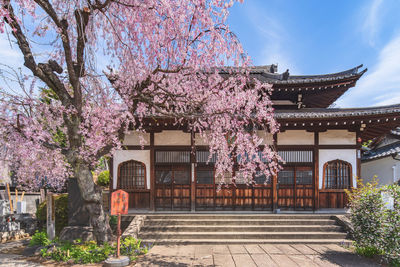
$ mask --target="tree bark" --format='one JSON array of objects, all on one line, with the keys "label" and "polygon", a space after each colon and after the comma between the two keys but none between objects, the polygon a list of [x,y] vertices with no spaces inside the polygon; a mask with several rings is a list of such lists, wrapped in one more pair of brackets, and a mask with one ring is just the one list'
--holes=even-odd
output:
[{"label": "tree bark", "polygon": [[108,215],[104,212],[102,204],[102,189],[94,183],[92,174],[88,165],[80,162],[74,172],[78,182],[78,185],[82,193],[82,197],[84,201],[85,208],[90,216],[90,224],[93,228],[93,232],[97,243],[102,243],[110,241],[114,238],[109,224]]}]

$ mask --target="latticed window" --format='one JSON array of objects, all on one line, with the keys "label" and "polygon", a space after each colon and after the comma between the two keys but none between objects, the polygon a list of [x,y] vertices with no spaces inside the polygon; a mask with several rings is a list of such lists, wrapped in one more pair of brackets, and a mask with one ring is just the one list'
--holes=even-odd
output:
[{"label": "latticed window", "polygon": [[131,161],[127,161],[120,164],[119,167],[119,186],[117,186],[121,189],[145,189],[146,173],[146,169],[144,163],[132,160]]},{"label": "latticed window", "polygon": [[350,184],[351,178],[351,164],[347,162],[339,160],[336,160],[325,163],[324,168],[324,188],[327,189],[345,189],[350,187],[351,183]]}]

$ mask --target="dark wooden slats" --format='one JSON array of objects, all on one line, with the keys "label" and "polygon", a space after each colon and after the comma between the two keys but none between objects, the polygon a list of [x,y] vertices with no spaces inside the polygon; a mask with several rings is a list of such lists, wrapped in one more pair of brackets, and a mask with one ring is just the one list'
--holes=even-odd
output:
[{"label": "dark wooden slats", "polygon": [[119,177],[118,181],[119,183],[118,188],[126,190],[127,189],[145,189],[146,171],[145,165],[142,163],[137,161],[131,160],[132,161],[127,161],[120,164],[119,167]]},{"label": "dark wooden slats", "polygon": [[[236,185],[225,185],[218,191],[218,187],[221,177],[215,177],[215,174],[213,166],[200,165],[196,169],[196,179],[195,202],[196,210],[259,210],[272,210],[272,188],[270,183],[270,179],[266,179],[264,175],[259,175],[256,180],[258,183],[254,185],[245,185],[245,179],[239,179],[236,181]],[[230,176],[230,174],[226,174],[226,176]]]},{"label": "dark wooden slats", "polygon": [[343,161],[339,160],[336,160],[325,163],[324,168],[324,177],[323,179],[324,189],[346,189],[350,187],[351,170],[351,166],[350,163]]},{"label": "dark wooden slats", "polygon": [[313,171],[311,166],[309,167],[286,167],[278,173],[278,183],[277,187],[278,201],[278,208],[282,209],[305,210],[309,210],[313,209],[313,192],[314,188],[313,179]]},{"label": "dark wooden slats", "polygon": [[155,189],[155,206],[156,210],[176,210],[189,211],[191,208],[191,185],[190,183],[191,179],[190,165],[155,165],[155,178],[156,182]]}]

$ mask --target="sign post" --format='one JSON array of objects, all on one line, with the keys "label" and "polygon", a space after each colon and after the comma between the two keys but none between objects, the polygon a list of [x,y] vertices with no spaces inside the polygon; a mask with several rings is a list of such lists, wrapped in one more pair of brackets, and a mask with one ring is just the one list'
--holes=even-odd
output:
[{"label": "sign post", "polygon": [[55,211],[54,198],[53,193],[49,192],[48,191],[46,204],[47,208],[47,218],[46,222],[47,230],[47,234],[49,239],[52,240],[55,238]]},{"label": "sign post", "polygon": [[120,249],[121,227],[121,214],[127,214],[128,212],[129,198],[129,194],[126,192],[122,190],[117,190],[112,193],[111,198],[111,215],[117,215],[118,217],[117,232],[117,257],[116,259],[110,258],[105,261],[105,266],[125,266],[129,264],[129,257],[121,257],[120,254]]}]

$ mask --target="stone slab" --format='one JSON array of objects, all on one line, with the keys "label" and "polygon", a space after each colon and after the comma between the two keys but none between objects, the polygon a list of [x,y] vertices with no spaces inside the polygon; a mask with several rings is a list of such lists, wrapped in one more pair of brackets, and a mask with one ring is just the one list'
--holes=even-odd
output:
[{"label": "stone slab", "polygon": [[309,244],[308,246],[312,249],[316,251],[321,254],[323,254],[327,252],[328,250],[329,252],[329,248],[328,248],[325,246],[321,244]]},{"label": "stone slab", "polygon": [[283,252],[273,244],[260,244],[259,246],[267,253],[271,255],[274,254],[283,254]]},{"label": "stone slab", "polygon": [[298,250],[294,249],[291,245],[285,244],[280,244],[276,245],[277,248],[281,250],[284,254],[288,255],[292,255],[301,254]]},{"label": "stone slab", "polygon": [[236,254],[232,255],[232,256],[235,263],[235,266],[240,266],[253,267],[257,267],[257,266],[249,254]]},{"label": "stone slab", "polygon": [[226,267],[230,267],[235,266],[235,264],[233,260],[232,255],[228,254],[216,254],[218,255],[214,255],[214,265],[217,266]]},{"label": "stone slab", "polygon": [[287,267],[298,266],[297,264],[286,255],[280,254],[275,254],[271,256],[272,258],[278,266]]},{"label": "stone slab", "polygon": [[295,244],[297,245],[292,245],[292,247],[299,251],[301,254],[310,255],[314,255],[319,254],[318,252],[312,249],[306,245],[304,244]]},{"label": "stone slab", "polygon": [[256,264],[259,267],[276,267],[278,266],[272,259],[270,255],[263,253],[265,254],[251,254],[251,256],[253,260]]},{"label": "stone slab", "polygon": [[265,253],[263,249],[261,249],[259,245],[245,245],[245,247],[248,253],[253,254],[261,254]]},{"label": "stone slab", "polygon": [[288,255],[290,259],[294,262],[299,266],[315,267],[319,266],[318,264],[314,262],[309,258],[305,255]]},{"label": "stone slab", "polygon": [[247,251],[243,245],[229,245],[228,247],[230,251],[231,254],[247,254]]},{"label": "stone slab", "polygon": [[230,250],[229,250],[227,245],[215,245],[217,246],[213,246],[213,252],[214,256],[216,254],[230,254]]}]

